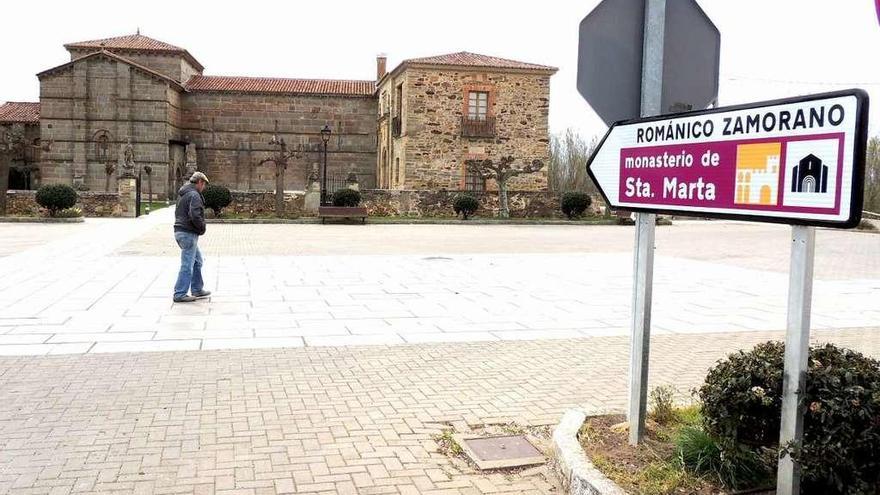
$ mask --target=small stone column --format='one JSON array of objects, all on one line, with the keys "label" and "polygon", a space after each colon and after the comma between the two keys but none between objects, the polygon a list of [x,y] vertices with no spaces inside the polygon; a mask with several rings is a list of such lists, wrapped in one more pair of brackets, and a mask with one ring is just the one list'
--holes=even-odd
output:
[{"label": "small stone column", "polygon": [[305,213],[313,215],[317,215],[321,197],[321,186],[319,176],[317,171],[317,167],[313,167],[312,171],[309,175],[307,179],[306,191],[305,191],[303,208]]},{"label": "small stone column", "polygon": [[118,196],[118,206],[119,216],[123,217],[132,218],[136,218],[136,179],[132,177],[119,177],[117,186]]}]

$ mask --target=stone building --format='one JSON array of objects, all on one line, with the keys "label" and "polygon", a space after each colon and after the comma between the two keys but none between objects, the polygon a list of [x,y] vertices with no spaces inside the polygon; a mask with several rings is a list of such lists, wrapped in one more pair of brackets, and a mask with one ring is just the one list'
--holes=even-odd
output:
[{"label": "stone building", "polygon": [[[7,103],[0,112],[0,125],[10,125],[15,118],[25,119],[30,139],[52,141],[49,149],[17,161],[10,176],[12,188],[35,188],[41,183],[67,183],[84,190],[113,189],[123,151],[130,142],[137,167],[152,167],[154,194],[173,197],[179,184],[196,168],[205,172],[216,182],[241,190],[275,190],[275,164],[264,162],[272,151],[272,136],[283,138],[289,148],[300,150],[285,172],[285,189],[302,190],[311,171],[321,162],[323,146],[319,130],[327,124],[333,130],[328,147],[328,175],[343,176],[355,171],[363,188],[455,189],[484,187],[465,175],[462,160],[508,154],[527,160],[548,158],[547,120],[549,80],[554,68],[467,53],[407,60],[386,75],[384,57],[377,58],[377,80],[347,80],[206,76],[203,67],[187,50],[140,34],[65,44],[71,60],[39,73],[40,103]],[[515,187],[532,190],[546,188],[546,176],[524,177]]]},{"label": "stone building", "polygon": [[[40,153],[38,145],[40,133],[39,124],[39,103],[27,102],[8,102],[0,106],[0,147],[8,146],[12,140],[21,138],[30,146],[25,146],[15,152],[14,156],[10,156],[8,188],[13,189],[30,189],[38,180]],[[18,136],[13,136],[14,132]]]},{"label": "stone building", "polygon": [[[503,156],[513,156],[521,164],[537,159],[547,162],[549,157],[548,120],[550,77],[556,72],[556,68],[465,52],[405,60],[388,74],[380,73],[378,92],[379,104],[378,187],[388,189],[410,189],[485,190],[487,186],[480,178],[466,169],[465,161],[472,159],[497,159]],[[511,190],[545,190],[547,186],[546,168],[541,172],[511,179]]]}]

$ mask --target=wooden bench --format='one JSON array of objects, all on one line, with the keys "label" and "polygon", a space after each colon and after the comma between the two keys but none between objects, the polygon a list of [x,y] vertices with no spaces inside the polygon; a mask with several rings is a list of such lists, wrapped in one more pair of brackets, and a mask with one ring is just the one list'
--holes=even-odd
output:
[{"label": "wooden bench", "polygon": [[360,218],[363,224],[368,215],[366,207],[346,207],[324,206],[320,206],[318,210],[318,215],[321,219],[322,224],[325,223],[325,218],[334,218],[349,219]]}]

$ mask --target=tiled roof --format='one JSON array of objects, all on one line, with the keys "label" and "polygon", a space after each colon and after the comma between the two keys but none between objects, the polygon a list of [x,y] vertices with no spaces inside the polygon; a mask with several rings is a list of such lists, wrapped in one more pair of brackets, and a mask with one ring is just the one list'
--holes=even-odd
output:
[{"label": "tiled roof", "polygon": [[0,122],[29,123],[39,123],[40,103],[36,102],[8,102],[0,105]]},{"label": "tiled roof", "polygon": [[68,49],[88,49],[90,48],[99,49],[137,51],[160,52],[175,53],[183,55],[194,66],[199,70],[203,70],[203,66],[185,49],[171,44],[148,37],[138,33],[136,34],[64,44],[64,47]]},{"label": "tiled roof", "polygon": [[356,80],[303,79],[252,77],[216,76],[195,75],[185,85],[187,90],[195,92],[227,92],[260,93],[311,94],[322,95],[371,96],[375,91],[375,81]]},{"label": "tiled roof", "polygon": [[403,64],[416,64],[439,65],[483,67],[551,71],[555,72],[557,68],[550,66],[536,64],[468,52],[461,52],[425,57],[404,60]]},{"label": "tiled roof", "polygon": [[65,44],[65,48],[103,48],[110,49],[114,48],[136,50],[183,52],[183,48],[142,35],[138,34],[128,35],[108,38],[77,42]]}]

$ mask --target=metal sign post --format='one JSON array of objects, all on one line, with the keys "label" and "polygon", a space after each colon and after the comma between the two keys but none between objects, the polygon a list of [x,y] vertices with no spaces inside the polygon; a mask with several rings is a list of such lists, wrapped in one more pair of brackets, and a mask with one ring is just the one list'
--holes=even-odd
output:
[{"label": "metal sign post", "polygon": [[[792,442],[798,443],[802,441],[804,413],[800,400],[805,390],[809,350],[810,319],[815,241],[815,227],[801,226],[792,226],[792,239],[787,326],[785,344],[783,391],[780,437],[780,446],[785,446]],[[780,458],[778,466],[777,495],[796,495],[800,493],[800,466],[787,455]]]},{"label": "metal sign post", "polygon": [[[630,373],[628,418],[629,426],[629,444],[638,445],[644,437],[647,407],[651,311],[656,214],[651,213],[636,213],[636,231],[634,251]],[[644,118],[660,114],[663,77],[663,52],[666,0],[646,0],[645,7],[644,38],[641,89],[641,113]]]}]

